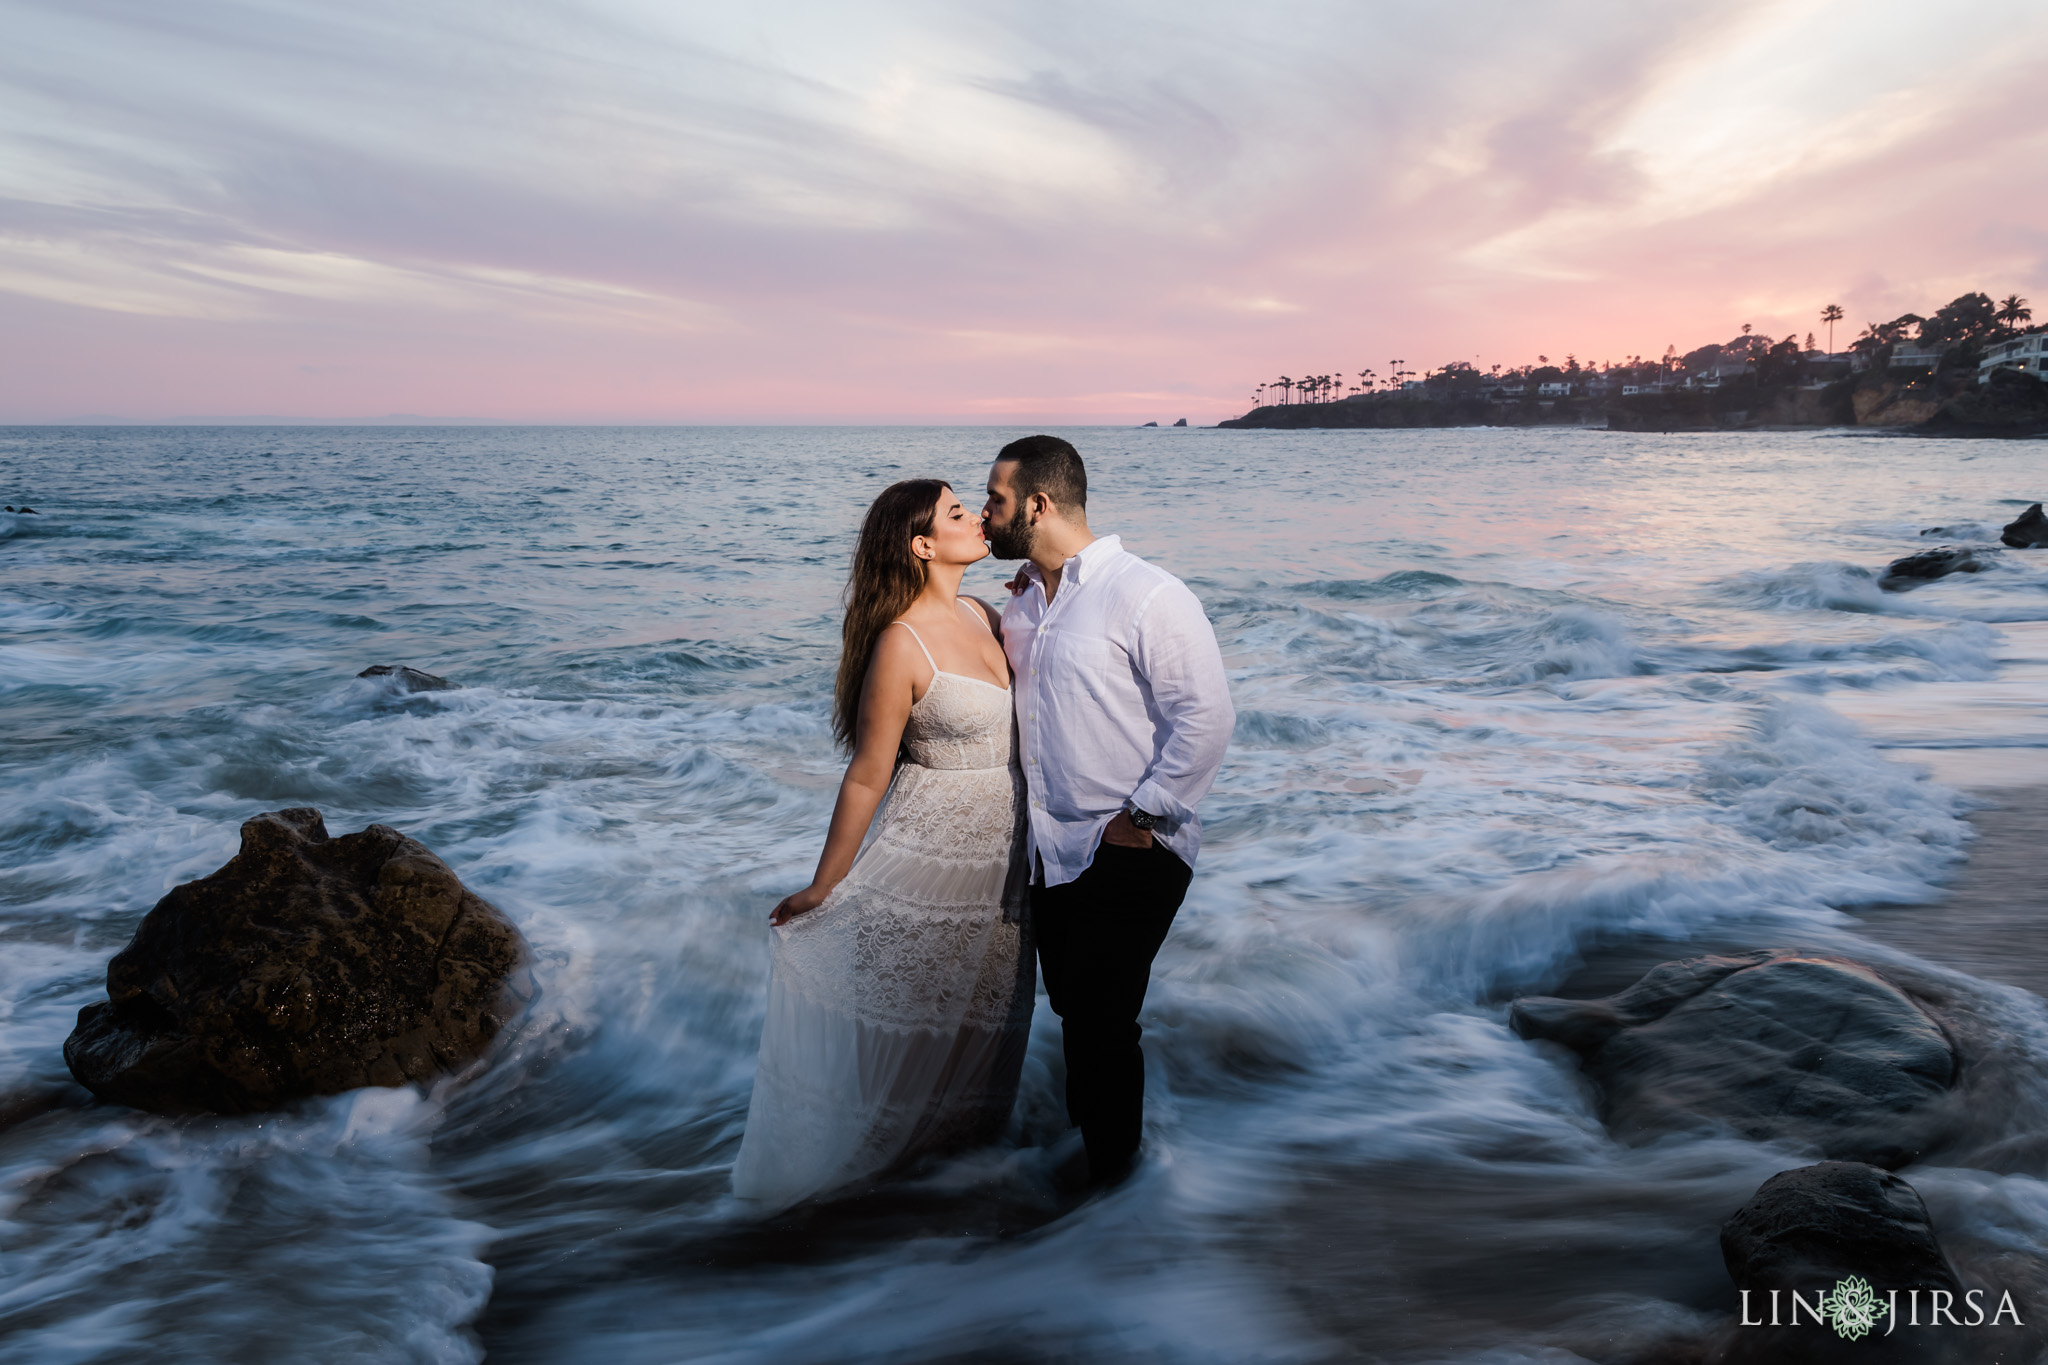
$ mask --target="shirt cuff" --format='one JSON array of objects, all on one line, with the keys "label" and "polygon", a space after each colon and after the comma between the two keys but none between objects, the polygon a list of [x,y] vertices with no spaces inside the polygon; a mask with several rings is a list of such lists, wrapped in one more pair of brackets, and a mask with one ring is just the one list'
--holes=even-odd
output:
[{"label": "shirt cuff", "polygon": [[1130,804],[1141,810],[1159,817],[1170,826],[1179,826],[1195,815],[1193,809],[1173,797],[1155,780],[1147,779],[1129,798]]}]

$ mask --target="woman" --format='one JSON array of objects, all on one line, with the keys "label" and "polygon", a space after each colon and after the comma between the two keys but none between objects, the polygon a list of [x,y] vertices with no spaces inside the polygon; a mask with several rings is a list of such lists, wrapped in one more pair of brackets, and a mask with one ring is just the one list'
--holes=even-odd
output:
[{"label": "woman", "polygon": [[774,908],[771,982],[755,1087],[733,1178],[736,1195],[771,1210],[888,1170],[926,1152],[988,1140],[1001,1130],[1015,1097],[1035,991],[1033,959],[1021,925],[1023,784],[1015,761],[1009,675],[992,608],[958,595],[965,569],[989,554],[979,523],[942,480],[918,479],[896,483],[879,495],[864,519],[850,575],[834,710],[835,735],[853,751],[813,881]]}]

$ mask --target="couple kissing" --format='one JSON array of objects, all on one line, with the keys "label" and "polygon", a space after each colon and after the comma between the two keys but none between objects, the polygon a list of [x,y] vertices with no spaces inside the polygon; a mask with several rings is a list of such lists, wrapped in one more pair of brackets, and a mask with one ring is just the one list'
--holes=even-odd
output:
[{"label": "couple kissing", "polygon": [[[851,754],[812,883],[774,907],[768,1001],[751,1104],[732,1177],[736,1196],[765,1212],[850,1188],[927,1156],[996,1140],[1016,1098],[1039,975],[1061,1023],[1069,1119],[1082,1133],[1091,1184],[1119,1181],[1138,1158],[1145,1076],[1138,1023],[1152,964],[1188,888],[1202,835],[1196,808],[1217,774],[1235,720],[1219,650],[1201,604],[1181,581],[1089,529],[1085,466],[1068,441],[1040,434],[1005,445],[992,465],[979,518],[939,479],[902,480],[883,491],[866,513],[853,554],[833,708],[834,735]],[[966,569],[989,555],[1025,561],[1001,607],[959,594]]]}]

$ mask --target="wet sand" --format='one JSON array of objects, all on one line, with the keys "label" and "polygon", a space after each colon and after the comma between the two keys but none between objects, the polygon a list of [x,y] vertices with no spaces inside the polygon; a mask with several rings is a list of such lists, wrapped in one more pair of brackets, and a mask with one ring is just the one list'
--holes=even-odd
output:
[{"label": "wet sand", "polygon": [[1947,898],[1935,905],[1865,907],[1857,911],[1863,935],[1980,978],[2015,985],[2048,997],[2048,875],[2044,875],[2044,861],[2048,861],[2048,786],[1977,789],[1971,794],[1992,804],[1969,817],[1979,834]]}]

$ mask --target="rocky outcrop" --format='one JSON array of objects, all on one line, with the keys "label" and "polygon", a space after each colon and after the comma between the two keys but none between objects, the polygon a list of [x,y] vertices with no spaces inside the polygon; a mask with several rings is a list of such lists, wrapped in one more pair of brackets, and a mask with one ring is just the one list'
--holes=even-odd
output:
[{"label": "rocky outcrop", "polygon": [[[1744,1312],[1711,1358],[1719,1365],[1839,1361],[1906,1362],[2005,1358],[1996,1349],[2017,1345],[2004,1337],[1972,1342],[1967,1328],[1927,1326],[1934,1293],[1944,1293],[1957,1321],[1964,1320],[1963,1286],[1936,1238],[1920,1195],[1902,1178],[1864,1163],[1825,1162],[1773,1175],[1723,1226],[1720,1238],[1723,1259]],[[1854,1279],[1871,1289],[1861,1314],[1819,1323],[1811,1310],[1846,1283],[1855,1294]],[[1806,1308],[1795,1315],[1791,1297],[1797,1292]],[[1892,1320],[1892,1292],[1897,1291],[1898,1317]],[[1969,1352],[1972,1345],[1989,1348],[1989,1355]]]},{"label": "rocky outcrop", "polygon": [[409,693],[414,692],[448,690],[456,688],[456,684],[442,677],[401,665],[374,665],[358,673],[357,678],[391,678],[399,689]]},{"label": "rocky outcrop", "polygon": [[1940,1121],[1938,1103],[1956,1079],[1957,1057],[1945,1030],[1916,1000],[1866,967],[1848,960],[1796,953],[1757,953],[1742,956],[1704,957],[1662,964],[1625,992],[1600,1000],[1520,999],[1510,1009],[1510,1025],[1524,1038],[1553,1040],[1575,1051],[1598,1091],[1604,1122],[1623,1141],[1641,1141],[1676,1130],[1720,1123],[1754,1139],[1794,1141],[1832,1157],[1898,1167],[1932,1144]]},{"label": "rocky outcrop", "polygon": [[2000,552],[1996,550],[1976,550],[1966,547],[1942,547],[1918,553],[1893,561],[1879,579],[1878,586],[1886,591],[1902,591],[1956,573],[1978,573],[1992,566],[1992,557]]},{"label": "rocky outcrop", "polygon": [[1910,428],[1928,422],[1944,405],[1947,396],[1931,385],[1923,383],[1898,384],[1888,380],[1855,389],[1851,400],[1855,424],[1863,427]]},{"label": "rocky outcrop", "polygon": [[173,889],[144,918],[130,944],[109,962],[107,1001],[85,1007],[63,1053],[75,1078],[103,1099],[163,1113],[240,1113],[363,1086],[425,1081],[477,1059],[505,1022],[534,997],[526,945],[515,927],[421,844],[383,825],[331,839],[317,810],[298,808],[260,815],[243,824],[241,850],[217,872]]},{"label": "rocky outcrop", "polygon": [[2001,540],[2007,546],[2015,548],[2048,548],[2048,516],[2044,516],[2042,503],[2035,503],[2017,518],[2002,529]]},{"label": "rocky outcrop", "polygon": [[2048,433],[2048,383],[2024,374],[2003,370],[1994,372],[1984,384],[1967,387],[1956,393],[1916,434],[1946,437],[1983,437],[2022,438]]}]

